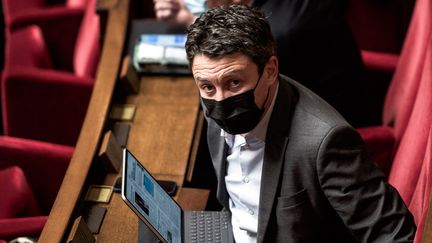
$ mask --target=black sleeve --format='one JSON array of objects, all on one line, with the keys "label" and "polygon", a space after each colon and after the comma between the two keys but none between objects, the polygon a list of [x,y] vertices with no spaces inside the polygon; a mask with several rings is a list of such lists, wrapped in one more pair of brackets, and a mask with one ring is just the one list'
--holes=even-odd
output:
[{"label": "black sleeve", "polygon": [[320,182],[324,193],[333,207],[354,236],[360,242],[413,242],[416,228],[413,217],[402,200],[396,189],[387,183],[385,178],[378,168],[368,157],[364,148],[364,144],[357,132],[350,127],[339,127],[331,130],[324,140],[320,148],[317,167]]}]

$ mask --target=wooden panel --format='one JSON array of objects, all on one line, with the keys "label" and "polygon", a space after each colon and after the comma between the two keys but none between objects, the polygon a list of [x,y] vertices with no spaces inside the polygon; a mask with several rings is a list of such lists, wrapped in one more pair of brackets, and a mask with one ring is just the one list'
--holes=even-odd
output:
[{"label": "wooden panel", "polygon": [[128,147],[131,151],[146,168],[157,178],[172,176],[178,185],[183,185],[184,178],[185,176],[194,138],[194,133],[197,121],[199,106],[198,92],[192,77],[182,77],[153,76],[149,77],[144,77],[141,82],[140,93],[129,98],[128,103],[136,104],[137,108],[134,120],[131,127],[131,131],[128,143]]},{"label": "wooden panel", "polygon": [[116,81],[121,60],[128,20],[129,0],[122,0],[117,2],[109,11],[108,23],[96,79],[95,84],[85,120],[72,158],[61,187],[46,224],[40,236],[39,242],[61,242],[71,220],[72,214],[76,206],[98,145],[107,114],[108,109]]},{"label": "wooden panel", "polygon": [[134,213],[126,204],[121,198],[121,194],[115,193],[111,199],[110,206],[109,206],[99,234],[97,237],[97,242],[111,242],[115,243],[120,242],[138,242],[138,218]]}]

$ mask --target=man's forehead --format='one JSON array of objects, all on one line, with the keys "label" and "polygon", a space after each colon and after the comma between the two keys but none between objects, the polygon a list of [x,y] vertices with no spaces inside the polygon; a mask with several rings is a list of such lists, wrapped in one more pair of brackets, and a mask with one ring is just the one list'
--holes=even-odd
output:
[{"label": "man's forehead", "polygon": [[213,75],[221,77],[222,76],[234,74],[243,71],[247,69],[253,68],[254,64],[251,59],[246,56],[242,54],[232,54],[222,57],[213,58],[203,55],[197,55],[194,59],[192,67],[192,71],[196,79],[202,79]]},{"label": "man's forehead", "polygon": [[251,58],[244,54],[240,52],[235,52],[233,53],[227,54],[219,56],[210,56],[203,53],[200,53],[196,55],[193,59],[193,62],[198,59],[203,60],[217,62],[227,60],[235,59],[246,60],[251,61]]},{"label": "man's forehead", "polygon": [[241,53],[234,53],[232,54],[231,54],[215,57],[208,56],[204,54],[199,54],[195,56],[192,62],[192,69],[197,68],[202,68],[215,66],[232,65],[237,65],[235,64],[244,65],[253,65],[252,59],[248,57],[248,56]]}]

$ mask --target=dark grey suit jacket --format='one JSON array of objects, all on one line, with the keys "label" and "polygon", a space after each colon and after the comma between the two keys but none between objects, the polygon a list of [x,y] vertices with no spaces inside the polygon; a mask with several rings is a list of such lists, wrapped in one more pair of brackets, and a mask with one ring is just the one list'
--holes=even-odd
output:
[{"label": "dark grey suit jacket", "polygon": [[[395,189],[387,183],[383,175],[366,154],[363,141],[356,132],[334,109],[305,87],[288,78],[281,76],[276,100],[267,131],[259,207],[258,242],[281,242],[285,243],[308,242],[412,242],[416,229],[413,218]],[[228,209],[228,196],[224,180],[226,172],[226,157],[227,147],[224,140],[220,135],[220,127],[208,118],[208,139],[209,149],[218,179],[217,198],[224,207]]]}]

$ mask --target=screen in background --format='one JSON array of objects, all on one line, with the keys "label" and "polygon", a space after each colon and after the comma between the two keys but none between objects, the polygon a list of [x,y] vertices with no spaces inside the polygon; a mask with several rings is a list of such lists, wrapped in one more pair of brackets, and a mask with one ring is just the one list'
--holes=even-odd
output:
[{"label": "screen in background", "polygon": [[152,44],[150,45],[166,46],[179,47],[184,49],[187,38],[188,37],[184,34],[144,34],[140,36],[140,42],[143,43]]},{"label": "screen in background", "polygon": [[175,65],[181,65],[188,66],[188,62],[185,49],[186,35],[179,35],[157,34],[142,34],[136,44],[134,51],[134,63],[139,65],[154,64],[166,65],[170,64]]},{"label": "screen in background", "polygon": [[168,242],[179,243],[181,242],[182,222],[181,209],[175,202],[160,186],[155,180],[142,166],[128,150],[126,153],[126,167],[125,194],[127,199],[154,227],[164,238]]}]

